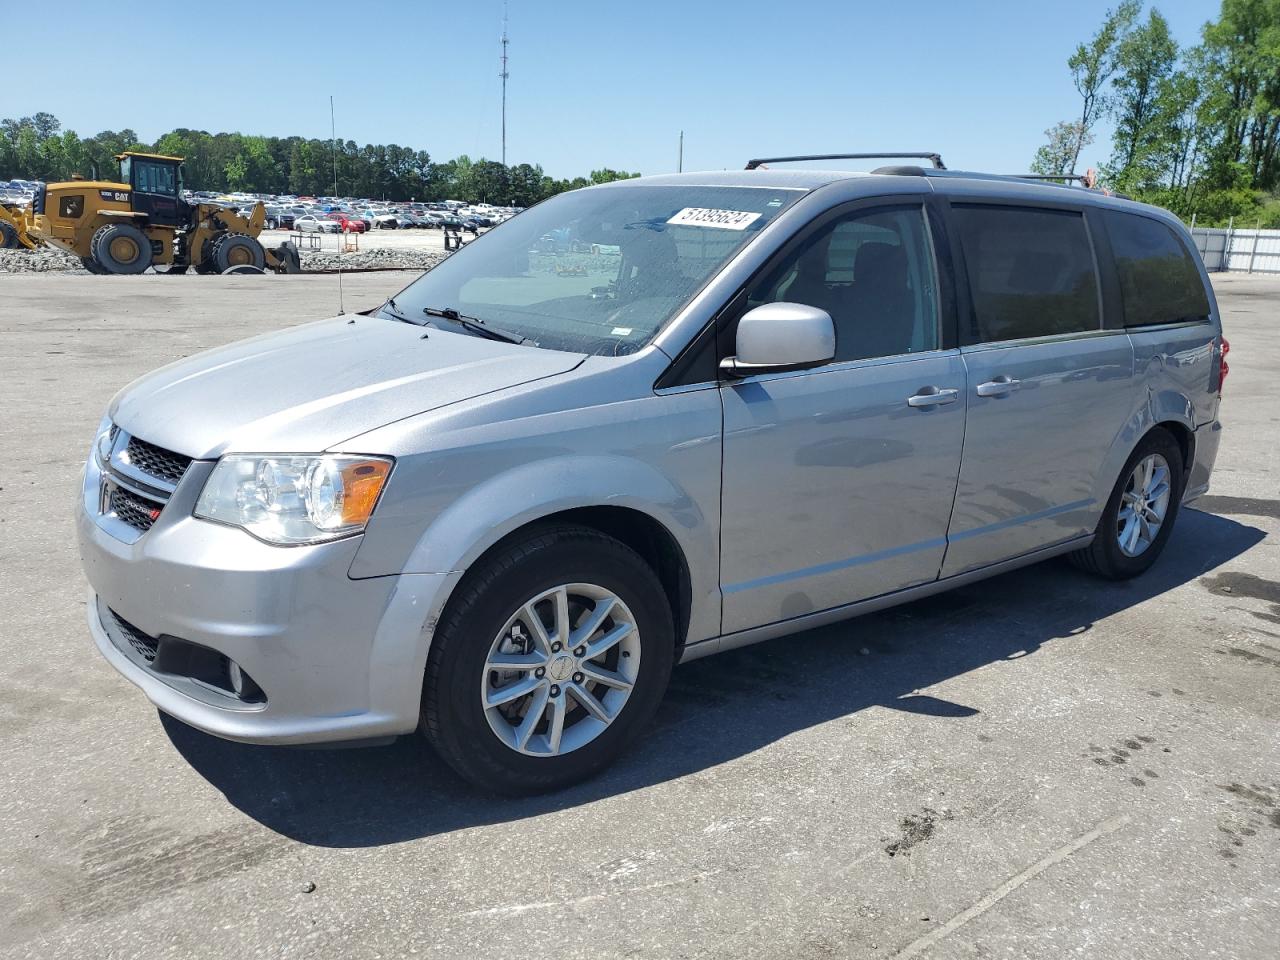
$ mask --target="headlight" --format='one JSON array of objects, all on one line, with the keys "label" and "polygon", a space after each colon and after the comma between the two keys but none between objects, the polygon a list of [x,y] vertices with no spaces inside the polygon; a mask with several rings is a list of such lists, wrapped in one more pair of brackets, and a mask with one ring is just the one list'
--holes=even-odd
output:
[{"label": "headlight", "polygon": [[96,460],[99,466],[105,466],[110,460],[111,449],[116,435],[116,430],[108,415],[100,422],[94,443],[92,455]]},{"label": "headlight", "polygon": [[199,518],[239,526],[260,539],[275,544],[311,544],[334,539],[364,530],[393,464],[389,459],[346,455],[265,456],[229,455],[217,462],[200,495],[193,515]]}]

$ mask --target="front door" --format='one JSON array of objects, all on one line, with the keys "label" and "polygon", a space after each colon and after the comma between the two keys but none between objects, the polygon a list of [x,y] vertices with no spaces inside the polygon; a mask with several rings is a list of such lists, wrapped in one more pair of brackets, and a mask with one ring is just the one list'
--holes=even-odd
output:
[{"label": "front door", "polygon": [[1134,405],[1133,350],[1123,329],[1104,329],[1100,287],[1088,228],[1082,211],[996,205],[955,204],[951,213],[960,241],[973,310],[963,351],[967,372],[969,397],[963,460],[943,575],[949,576],[1032,552],[1092,532],[1102,506],[1096,499],[1100,468]]},{"label": "front door", "polygon": [[178,166],[176,162],[146,159],[135,156],[131,158],[131,177],[133,189],[132,207],[135,212],[145,213],[150,223],[169,226],[179,226],[185,223],[185,205],[179,194]]},{"label": "front door", "polygon": [[799,241],[748,291],[747,308],[781,300],[820,307],[832,315],[838,333],[836,362],[813,370],[751,377],[723,384],[722,577],[724,634],[808,614],[936,579],[942,562],[963,441],[966,403],[963,362],[957,349],[943,349],[936,262],[922,205],[914,203],[888,207],[862,208],[824,224]]}]

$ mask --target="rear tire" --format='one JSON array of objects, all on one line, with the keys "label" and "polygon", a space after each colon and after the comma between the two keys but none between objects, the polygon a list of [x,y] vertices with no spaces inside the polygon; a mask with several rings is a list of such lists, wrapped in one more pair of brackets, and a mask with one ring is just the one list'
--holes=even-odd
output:
[{"label": "rear tire", "polygon": [[105,273],[125,275],[139,275],[152,265],[152,252],[151,243],[142,230],[130,223],[114,223],[99,228],[94,234],[90,244],[91,256]]},{"label": "rear tire", "polygon": [[[1158,558],[1170,536],[1180,508],[1184,483],[1184,466],[1181,448],[1172,435],[1162,428],[1155,428],[1143,437],[1126,462],[1101,516],[1091,545],[1068,555],[1068,559],[1077,567],[1100,577],[1115,580],[1129,579],[1144,573]],[[1147,465],[1151,465],[1150,492],[1144,489]],[[1143,535],[1151,529],[1158,514],[1159,524],[1152,537]],[[1167,490],[1160,496],[1162,472]],[[1149,499],[1147,491],[1158,495]]]},{"label": "rear tire", "polygon": [[10,223],[0,220],[0,248],[9,249],[17,249],[23,246],[19,241],[17,231]]},{"label": "rear tire", "polygon": [[208,259],[216,272],[223,273],[234,267],[253,267],[260,273],[265,267],[265,253],[260,243],[255,239],[244,234],[224,233],[211,241]]},{"label": "rear tire", "polygon": [[[652,718],[667,686],[675,653],[673,617],[665,594],[653,570],[631,548],[590,528],[557,526],[534,531],[500,549],[466,574],[446,608],[431,645],[423,692],[423,732],[444,760],[462,776],[485,790],[513,796],[556,790],[587,778],[609,764]],[[511,678],[493,666],[493,659],[514,637],[528,644],[524,659],[537,658],[541,671],[526,665]],[[493,690],[528,681],[533,692],[497,707],[485,705]],[[536,605],[548,619],[541,629],[519,624]],[[565,595],[562,630],[551,596]],[[586,622],[602,606],[611,613],[592,628]],[[523,747],[515,746],[528,717],[533,717]],[[610,636],[617,637],[603,654],[590,652]],[[550,732],[557,715],[564,734]],[[629,686],[618,689],[618,678],[628,674]],[[584,689],[593,702],[591,708],[579,695]],[[607,686],[593,680],[603,671]]]}]

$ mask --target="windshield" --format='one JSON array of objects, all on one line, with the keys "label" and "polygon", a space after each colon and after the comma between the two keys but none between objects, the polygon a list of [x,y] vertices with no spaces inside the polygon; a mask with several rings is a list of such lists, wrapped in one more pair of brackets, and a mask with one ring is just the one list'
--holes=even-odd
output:
[{"label": "windshield", "polygon": [[776,215],[801,196],[802,191],[740,187],[634,185],[581,190],[557,196],[502,224],[441,263],[395,297],[396,312],[419,323],[424,308],[449,309],[524,337],[542,347],[604,355],[626,355],[644,346],[708,279]]}]

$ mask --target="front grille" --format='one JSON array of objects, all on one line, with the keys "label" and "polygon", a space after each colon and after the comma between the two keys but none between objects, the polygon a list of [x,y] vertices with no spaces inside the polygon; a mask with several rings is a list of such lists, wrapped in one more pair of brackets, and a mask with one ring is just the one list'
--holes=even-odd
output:
[{"label": "front grille", "polygon": [[144,633],[108,608],[111,615],[117,627],[122,635],[136,652],[140,656],[149,664],[155,661],[158,647],[158,639]]},{"label": "front grille", "polygon": [[138,530],[144,532],[150,529],[160,514],[163,505],[142,497],[122,487],[114,486],[109,493],[109,508],[119,519]]},{"label": "front grille", "polygon": [[124,457],[128,463],[144,473],[157,478],[171,485],[176,485],[191,462],[191,458],[172,452],[131,436],[128,441]]}]

